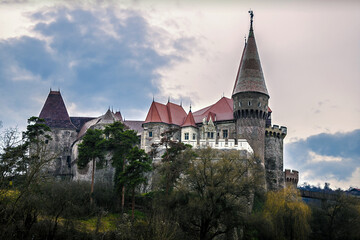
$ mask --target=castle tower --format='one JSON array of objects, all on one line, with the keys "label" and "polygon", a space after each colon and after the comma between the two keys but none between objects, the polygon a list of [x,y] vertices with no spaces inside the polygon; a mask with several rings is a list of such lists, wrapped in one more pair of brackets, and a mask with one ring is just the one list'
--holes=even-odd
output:
[{"label": "castle tower", "polygon": [[53,174],[55,176],[63,178],[67,178],[72,176],[72,172],[71,169],[72,165],[71,152],[71,147],[72,143],[76,140],[77,133],[76,128],[71,121],[66,108],[65,104],[61,95],[60,91],[54,91],[50,90],[50,92],[40,113],[39,118],[44,119],[46,123],[51,129],[51,133],[49,133],[53,140],[47,142],[47,147],[49,151],[58,156],[57,158],[53,160],[49,167],[48,172]]},{"label": "castle tower", "polygon": [[244,48],[234,87],[232,96],[234,105],[233,112],[236,125],[236,131],[237,139],[246,139],[253,149],[256,156],[259,157],[263,166],[265,165],[264,161],[265,141],[265,126],[268,113],[268,105],[269,95],[267,90],[254,35],[253,26],[253,12],[249,11],[251,19],[250,29],[247,42]]}]

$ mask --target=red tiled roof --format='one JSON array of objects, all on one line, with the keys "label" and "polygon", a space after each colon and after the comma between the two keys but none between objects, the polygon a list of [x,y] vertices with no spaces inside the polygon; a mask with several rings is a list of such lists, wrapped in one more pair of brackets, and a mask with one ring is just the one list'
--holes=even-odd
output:
[{"label": "red tiled roof", "polygon": [[196,125],[193,115],[191,111],[189,111],[189,113],[186,118],[183,124],[182,123],[182,127],[191,126],[196,127]]},{"label": "red tiled roof", "polygon": [[39,118],[40,118],[44,119],[46,123],[49,127],[56,128],[67,128],[74,129],[75,127],[72,123],[69,116],[65,105],[61,95],[60,91],[50,91],[50,92],[40,113]]},{"label": "red tiled roof", "polygon": [[209,119],[209,116],[211,116],[213,121],[233,120],[233,100],[225,97],[222,97],[219,101],[214,104],[199,110],[193,113],[194,118],[196,123],[201,123],[203,119],[204,118]]},{"label": "red tiled roof", "polygon": [[168,102],[167,105],[166,105],[153,101],[146,118],[144,123],[155,122],[161,122],[169,124],[181,125],[184,121],[187,115],[182,106],[172,103]]},{"label": "red tiled roof", "polygon": [[[181,106],[171,103],[166,104],[168,105],[160,104],[162,103],[153,102],[150,108],[144,123],[155,122],[161,122],[171,124],[175,124],[181,126],[196,126],[196,123],[201,123],[205,117],[208,122],[212,117],[212,121],[225,121],[234,119],[233,114],[233,99],[232,99],[223,96],[220,100],[213,104],[197,111],[192,114],[191,110],[187,116],[185,112]],[[268,106],[268,111],[271,112],[271,110]],[[193,119],[193,123],[191,119]]]}]

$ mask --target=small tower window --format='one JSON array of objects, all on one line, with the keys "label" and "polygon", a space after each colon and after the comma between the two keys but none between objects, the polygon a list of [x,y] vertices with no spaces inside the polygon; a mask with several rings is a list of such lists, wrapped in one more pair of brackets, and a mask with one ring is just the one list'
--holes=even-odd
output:
[{"label": "small tower window", "polygon": [[184,139],[187,140],[189,140],[189,133],[185,133],[184,135]]},{"label": "small tower window", "polygon": [[259,102],[258,105],[258,107],[261,107],[261,102]]},{"label": "small tower window", "polygon": [[153,135],[152,131],[149,132],[149,137],[152,137]]},{"label": "small tower window", "polygon": [[251,106],[251,101],[248,101],[248,106]]},{"label": "small tower window", "polygon": [[243,106],[242,105],[241,101],[240,103],[239,101],[239,107]]},{"label": "small tower window", "polygon": [[194,132],[193,135],[192,139],[195,140],[196,140],[196,134]]}]

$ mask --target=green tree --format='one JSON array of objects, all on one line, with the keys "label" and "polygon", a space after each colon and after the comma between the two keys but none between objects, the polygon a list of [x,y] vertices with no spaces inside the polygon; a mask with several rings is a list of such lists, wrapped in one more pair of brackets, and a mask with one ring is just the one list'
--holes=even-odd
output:
[{"label": "green tree", "polygon": [[220,151],[209,148],[196,151],[198,158],[192,158],[189,166],[185,173],[178,181],[172,194],[172,198],[169,207],[174,210],[179,219],[179,222],[184,231],[201,239],[213,239],[220,235],[229,234],[234,228],[242,225],[244,218],[249,213],[249,203],[251,200],[251,190],[254,186],[259,184],[256,171],[248,172],[256,166],[252,162],[245,158],[240,157],[239,151]]},{"label": "green tree", "polygon": [[272,226],[274,239],[283,239],[298,240],[307,239],[311,231],[309,223],[311,215],[311,211],[309,206],[303,202],[299,191],[293,187],[289,187],[275,192],[267,192],[267,198],[265,203],[264,212],[264,217],[269,220]]},{"label": "green tree", "polygon": [[[161,163],[158,168],[159,172],[162,177],[161,182],[164,188],[166,196],[168,196],[177,180],[183,172],[188,166],[189,161],[193,152],[191,151],[184,151],[187,149],[191,149],[191,145],[186,145],[176,140],[173,140],[174,135],[179,130],[175,129],[171,129],[161,134],[162,137],[159,146],[165,147],[165,151],[161,158]],[[154,145],[152,151],[155,155],[158,152],[157,147],[159,147]]]},{"label": "green tree", "polygon": [[[37,217],[39,213],[39,207],[36,193],[40,184],[47,181],[48,177],[46,169],[51,162],[57,157],[57,154],[49,151],[47,143],[51,138],[49,134],[50,128],[46,125],[44,120],[36,117],[32,117],[28,119],[27,131],[23,133],[23,138],[21,141],[13,140],[6,142],[0,156],[1,160],[0,168],[1,172],[1,182],[11,179],[16,179],[16,185],[12,192],[7,189],[2,192],[0,204],[1,208],[0,210],[1,218],[6,221],[0,221],[4,236],[13,229],[17,229],[15,236],[22,239],[27,237],[33,224],[37,221]],[[11,134],[7,136],[16,136]]]},{"label": "green tree", "polygon": [[79,145],[79,153],[78,160],[77,164],[80,169],[86,167],[89,162],[92,162],[92,175],[91,182],[90,201],[91,205],[93,202],[93,197],[92,195],[94,191],[94,183],[95,167],[95,163],[98,168],[103,167],[104,162],[105,144],[105,140],[103,136],[103,132],[98,129],[89,129],[86,133],[82,139],[81,143]]},{"label": "green tree", "polygon": [[315,205],[311,205],[313,213],[312,218],[311,224],[312,230],[311,239],[327,239],[331,240],[346,239],[352,240],[353,239],[360,239],[360,199],[354,196],[348,195],[344,193],[339,192],[334,194],[338,194],[338,195],[335,201],[323,201],[321,206]]},{"label": "green tree", "polygon": [[135,199],[135,191],[138,186],[146,182],[147,180],[146,174],[152,170],[151,163],[151,159],[145,152],[145,151],[136,147],[132,148],[127,157],[128,163],[125,167],[125,171],[120,175],[119,180],[122,184],[126,186],[131,190],[132,198],[132,219],[134,219]]},{"label": "green tree", "polygon": [[104,132],[107,137],[107,148],[111,153],[112,157],[112,163],[115,168],[115,173],[114,182],[116,189],[121,191],[121,207],[122,211],[124,210],[125,198],[125,185],[118,180],[120,175],[124,173],[126,164],[127,156],[132,148],[138,141],[138,139],[135,131],[127,129],[123,123],[119,122],[115,122],[112,124],[110,124],[105,127]]}]

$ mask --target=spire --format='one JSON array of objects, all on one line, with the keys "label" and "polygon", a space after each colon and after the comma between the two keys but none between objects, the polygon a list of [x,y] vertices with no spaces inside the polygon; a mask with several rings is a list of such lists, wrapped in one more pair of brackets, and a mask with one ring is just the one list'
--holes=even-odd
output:
[{"label": "spire", "polygon": [[62,97],[60,91],[54,91],[50,90],[50,92],[40,113],[39,118],[40,118],[44,119],[47,125],[52,128],[63,128],[72,129],[76,127],[72,124],[65,105]]},{"label": "spire", "polygon": [[251,17],[250,24],[250,28],[248,38],[244,48],[243,54],[241,59],[233,91],[233,95],[243,92],[257,92],[262,93],[269,96],[266,86],[265,81],[263,74],[259,56],[255,40],[253,28],[253,19],[254,15],[252,10],[249,11]]},{"label": "spire", "polygon": [[191,111],[191,108],[184,122],[184,123],[180,126],[185,127],[189,126],[196,127],[196,125],[193,115]]}]

